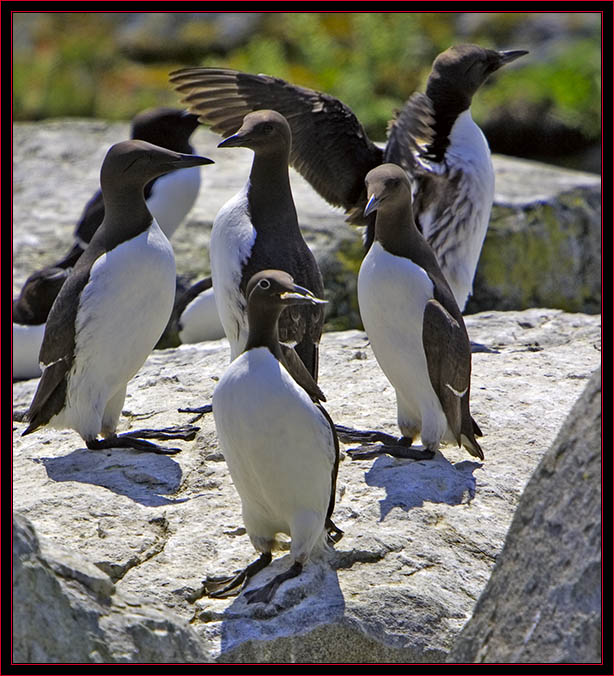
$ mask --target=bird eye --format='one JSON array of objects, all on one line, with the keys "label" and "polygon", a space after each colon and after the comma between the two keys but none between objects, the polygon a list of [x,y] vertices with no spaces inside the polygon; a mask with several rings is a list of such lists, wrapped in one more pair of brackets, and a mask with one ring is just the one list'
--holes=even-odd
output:
[{"label": "bird eye", "polygon": [[273,131],[273,126],[269,123],[265,123],[262,127],[262,129],[263,133],[268,135],[269,134]]},{"label": "bird eye", "polygon": [[258,286],[263,289],[269,289],[271,285],[269,281],[267,279],[263,279],[259,282]]}]

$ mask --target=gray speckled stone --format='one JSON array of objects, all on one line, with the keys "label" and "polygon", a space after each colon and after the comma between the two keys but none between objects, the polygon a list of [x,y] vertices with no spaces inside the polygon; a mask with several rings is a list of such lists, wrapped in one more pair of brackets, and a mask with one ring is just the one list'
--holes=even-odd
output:
[{"label": "gray speckled stone", "polygon": [[[118,593],[137,596],[143,607],[163,608],[192,625],[211,657],[221,662],[444,662],[488,581],[523,489],[600,360],[600,322],[597,316],[534,309],[521,312],[487,312],[467,317],[469,336],[492,350],[473,354],[472,411],[483,431],[484,463],[478,462],[459,448],[445,447],[430,461],[397,460],[386,456],[366,461],[353,461],[345,454],[339,469],[335,521],[346,533],[333,552],[309,564],[301,576],[282,585],[271,606],[247,606],[242,598],[219,600],[202,597],[202,580],[208,575],[228,574],[250,562],[255,556],[243,526],[239,500],[220,452],[211,415],[204,417],[194,442],[178,442],[183,451],[173,458],[124,450],[88,451],[76,432],[45,429],[21,438],[25,423],[14,422],[13,504],[16,512],[30,520],[40,537],[65,546],[109,575]],[[129,385],[120,429],[166,426],[187,420],[176,408],[210,402],[213,388],[229,362],[226,340],[155,351]],[[363,331],[326,332],[321,345],[321,387],[328,398],[327,409],[336,423],[397,433],[394,392],[380,370]],[[16,417],[27,408],[38,381],[30,379],[13,385]],[[253,581],[257,586],[288,566],[285,549]]]},{"label": "gray speckled stone", "polygon": [[601,369],[597,369],[568,416],[556,439],[533,474],[522,496],[493,573],[476,606],[474,614],[461,633],[449,658],[450,662],[543,663],[598,663],[602,660],[601,605]]},{"label": "gray speckled stone", "polygon": [[151,603],[145,608],[138,595],[125,595],[118,591],[104,572],[68,547],[48,540],[40,541],[31,522],[18,513],[13,520],[13,591],[12,658],[14,663],[91,663],[144,662],[174,663],[181,662],[211,662],[204,643],[186,622],[175,617],[165,609],[155,609]]}]

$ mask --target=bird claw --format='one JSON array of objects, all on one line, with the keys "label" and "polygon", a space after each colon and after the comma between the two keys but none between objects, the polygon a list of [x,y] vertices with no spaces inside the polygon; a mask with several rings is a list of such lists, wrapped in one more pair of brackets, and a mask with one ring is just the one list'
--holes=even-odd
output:
[{"label": "bird claw", "polygon": [[244,592],[244,596],[248,604],[259,603],[268,604],[273,597],[278,585],[273,585],[270,583],[260,588]]},{"label": "bird claw", "polygon": [[189,422],[190,424],[195,422],[199,420],[207,413],[212,412],[212,404],[207,404],[200,407],[191,407],[179,408],[178,411],[184,413],[197,413]]},{"label": "bird claw", "polygon": [[142,438],[146,439],[151,438],[164,440],[167,439],[180,439],[188,441],[193,440],[200,429],[200,427],[188,424],[172,427],[157,429],[146,429],[131,431],[130,436]]},{"label": "bird claw", "polygon": [[240,578],[243,571],[241,571],[231,576],[209,576],[202,582],[204,591],[207,596],[214,598],[224,598],[240,594],[242,578]]},{"label": "bird claw", "polygon": [[335,425],[335,429],[340,440],[344,443],[352,443],[357,442],[363,444],[380,442],[386,444],[393,444],[397,442],[397,438],[383,432],[377,431],[369,431],[359,430],[340,425]]},{"label": "bird claw", "polygon": [[387,444],[382,444],[374,448],[366,448],[360,447],[353,449],[349,449],[346,451],[352,460],[368,460],[383,454],[387,454],[402,459],[425,460],[429,460],[433,458],[435,453],[427,449],[421,449],[401,443],[397,443],[393,445]]}]

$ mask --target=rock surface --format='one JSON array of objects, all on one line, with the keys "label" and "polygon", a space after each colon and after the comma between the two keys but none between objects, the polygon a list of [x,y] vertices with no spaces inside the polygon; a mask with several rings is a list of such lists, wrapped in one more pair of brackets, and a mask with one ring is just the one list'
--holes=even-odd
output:
[{"label": "rock surface", "polygon": [[13,663],[60,663],[159,662],[163,663],[190,662],[211,662],[205,651],[205,644],[185,621],[175,618],[166,610],[142,607],[139,601],[116,590],[110,578],[99,568],[58,543],[40,543],[31,522],[17,514],[13,521]]},{"label": "rock surface", "polygon": [[[495,155],[496,185],[495,204],[475,283],[474,294],[467,307],[468,313],[490,309],[523,309],[529,307],[554,307],[573,312],[599,312],[601,295],[601,202],[600,177]],[[128,124],[70,119],[36,123],[16,123],[13,128],[14,173],[13,178],[13,292],[16,296],[27,276],[64,253],[71,244],[73,229],[87,200],[98,187],[100,165],[109,146],[127,137]],[[328,205],[297,173],[291,170],[291,182],[302,230],[322,268],[328,300],[327,329],[361,328],[356,297],[356,276],[363,253],[360,230],[346,225],[343,212]],[[211,226],[218,209],[246,182],[253,155],[248,149],[216,149],[219,137],[200,127],[193,137],[196,150],[217,162],[202,169],[202,188],[194,209],[172,239],[179,272],[195,280],[209,273],[208,246]]]},{"label": "rock surface", "polygon": [[[283,585],[270,605],[247,605],[241,597],[220,601],[203,596],[203,578],[230,573],[255,559],[242,522],[239,501],[218,446],[212,415],[203,417],[195,442],[179,442],[183,452],[171,457],[120,450],[89,452],[75,432],[43,429],[22,439],[23,422],[15,422],[13,457],[13,507],[19,515],[28,519],[43,540],[68,547],[86,563],[75,567],[88,572],[92,564],[109,576],[117,592],[146,608],[162,608],[190,624],[203,641],[202,650],[220,662],[444,662],[487,583],[526,484],[600,360],[600,317],[533,308],[520,312],[485,312],[466,318],[470,337],[490,350],[473,354],[472,412],[484,432],[485,462],[476,462],[462,450],[447,446],[430,461],[397,460],[387,456],[355,462],[345,455],[339,469],[335,521],[346,534],[325,558],[311,562],[300,577]],[[121,429],[174,425],[190,417],[177,412],[177,407],[209,403],[214,385],[227,365],[229,351],[225,340],[156,351],[129,385]],[[327,409],[336,423],[397,433],[394,393],[378,367],[363,331],[327,332],[322,340],[320,385],[328,398]],[[15,417],[26,411],[38,381],[13,384]],[[271,566],[254,578],[253,585],[260,585],[288,566],[283,547]],[[39,608],[52,619],[55,604]],[[98,612],[95,599],[89,601],[96,617]]]},{"label": "rock surface", "polygon": [[601,369],[597,369],[566,420],[554,443],[542,459],[524,491],[493,573],[476,606],[474,614],[463,630],[448,660],[452,662],[541,663],[598,663],[602,660],[601,602]]}]

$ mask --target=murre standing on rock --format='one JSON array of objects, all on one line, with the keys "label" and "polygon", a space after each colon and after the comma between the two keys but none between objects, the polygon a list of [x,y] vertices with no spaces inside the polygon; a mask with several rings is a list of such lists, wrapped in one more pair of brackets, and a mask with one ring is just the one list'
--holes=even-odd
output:
[{"label": "murre standing on rock", "polygon": [[[431,248],[416,227],[412,213],[410,184],[406,174],[397,164],[385,164],[367,173],[366,183],[369,200],[365,210],[367,214],[376,211],[375,239],[360,268],[358,279],[358,301],[362,320],[377,361],[396,392],[398,424],[403,436],[398,442],[383,446],[382,451],[401,457],[420,457],[411,446],[413,439],[420,435],[428,456],[437,451],[441,442],[462,445],[474,456],[483,459],[483,452],[475,438],[481,431],[471,416],[469,407],[471,364],[471,349],[463,318]],[[386,435],[375,433],[370,440],[379,440]],[[356,439],[369,438],[369,433],[359,434]],[[357,452],[352,454],[353,459],[362,455]],[[369,450],[364,458],[374,454]]]},{"label": "murre standing on rock", "polygon": [[237,575],[221,580],[205,580],[205,588],[210,596],[225,597],[245,584],[251,577],[270,563],[276,533],[291,535],[291,567],[262,587],[244,593],[249,603],[269,602],[283,581],[299,575],[313,550],[326,547],[327,531],[334,530],[338,536],[327,538],[337,542],[343,534],[332,522],[339,455],[339,446],[333,424],[326,411],[296,382],[285,356],[292,350],[284,350],[279,342],[278,321],[283,309],[295,305],[317,305],[327,302],[317,298],[308,290],[295,284],[290,274],[277,270],[264,270],[253,275],[246,289],[249,332],[243,352],[231,363],[216,386],[213,396],[213,411],[220,444],[234,484],[241,498],[243,518],[248,535],[260,557]]},{"label": "murre standing on rock", "polygon": [[[13,379],[31,378],[40,376],[38,356],[49,310],[64,281],[103,220],[104,208],[102,193],[99,189],[85,206],[75,230],[73,245],[61,259],[30,275],[24,284],[19,296],[13,301]],[[171,237],[195,203],[200,187],[200,167],[186,167],[155,178],[148,182],[145,187],[148,208],[167,237]],[[184,154],[192,154],[194,150],[189,141],[192,134],[198,126],[198,117],[180,109],[161,107],[143,111],[133,118],[131,126],[131,138],[144,141]],[[216,326],[215,317],[209,323]]]},{"label": "murre standing on rock", "polygon": [[405,168],[414,182],[414,212],[417,225],[433,248],[461,310],[471,292],[474,275],[487,227],[494,194],[494,175],[488,145],[481,131],[471,118],[470,108],[472,97],[490,74],[528,52],[523,50],[497,51],[473,45],[452,46],[436,58],[427,82],[426,94],[414,94],[389,126],[387,143],[383,149],[372,142],[351,110],[339,100],[329,95],[291,84],[279,78],[218,68],[186,68],[170,73],[171,84],[183,95],[182,102],[214,131],[227,135],[237,128],[245,113],[262,108],[275,109],[287,118],[292,131],[291,163],[325,200],[348,211],[348,220],[358,225],[368,225],[364,243],[368,249],[374,239],[374,218],[362,218],[366,199],[364,179],[369,170],[385,162],[393,162]]},{"label": "murre standing on rock", "polygon": [[[297,283],[310,289],[320,298],[324,293],[323,282],[317,262],[302,236],[290,186],[288,161],[291,145],[290,126],[282,115],[274,111],[262,110],[247,114],[237,132],[220,142],[219,148],[247,147],[255,152],[249,179],[243,189],[223,206],[215,217],[210,240],[211,271],[218,313],[231,347],[231,359],[236,358],[245,347],[248,333],[246,287],[253,274],[264,269],[280,269],[290,274]],[[283,309],[279,323],[280,340],[291,343],[313,379],[317,382],[318,368],[318,349],[325,315],[319,304],[304,305]],[[210,404],[197,408],[186,408],[181,411],[201,413],[211,411]]]},{"label": "murre standing on rock", "polygon": [[171,313],[175,289],[175,263],[172,247],[148,209],[143,194],[144,186],[149,180],[172,170],[212,163],[208,158],[175,152],[141,141],[130,140],[116,144],[108,151],[101,168],[101,184],[105,208],[104,220],[62,287],[49,313],[40,354],[43,373],[27,415],[30,424],[23,434],[30,434],[42,425],[77,430],[89,449],[129,447],[139,450],[168,453],[180,450],[164,448],[138,438],[144,436],[156,438],[193,438],[197,428],[180,428],[161,430],[143,430],[129,434],[115,435],[126,393],[127,383],[139,370],[163,331]]}]

